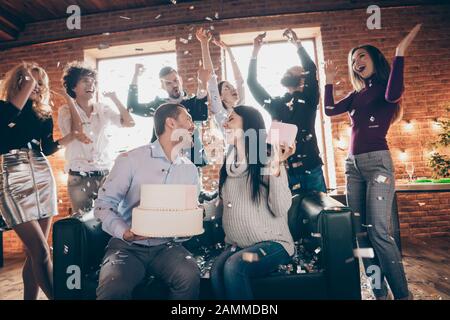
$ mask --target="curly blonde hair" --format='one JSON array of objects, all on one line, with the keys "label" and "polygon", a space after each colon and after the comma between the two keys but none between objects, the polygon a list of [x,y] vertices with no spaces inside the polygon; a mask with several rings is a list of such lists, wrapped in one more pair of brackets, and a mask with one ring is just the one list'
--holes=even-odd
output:
[{"label": "curly blonde hair", "polygon": [[0,86],[0,100],[9,101],[21,90],[21,81],[26,69],[30,72],[35,72],[39,75],[36,80],[39,84],[40,88],[40,93],[37,99],[33,99],[33,110],[39,118],[47,118],[51,116],[52,110],[48,104],[50,96],[49,79],[45,70],[36,63],[22,62],[7,72]]}]

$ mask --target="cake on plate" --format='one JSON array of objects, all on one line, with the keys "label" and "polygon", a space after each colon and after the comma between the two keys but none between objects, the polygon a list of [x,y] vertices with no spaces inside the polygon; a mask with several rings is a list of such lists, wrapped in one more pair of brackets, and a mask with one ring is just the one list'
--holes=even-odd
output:
[{"label": "cake on plate", "polygon": [[149,237],[182,237],[198,235],[204,232],[203,227],[203,209],[198,208],[197,199],[197,185],[151,184],[141,186],[141,192],[140,205],[133,209],[131,231],[137,235]]}]

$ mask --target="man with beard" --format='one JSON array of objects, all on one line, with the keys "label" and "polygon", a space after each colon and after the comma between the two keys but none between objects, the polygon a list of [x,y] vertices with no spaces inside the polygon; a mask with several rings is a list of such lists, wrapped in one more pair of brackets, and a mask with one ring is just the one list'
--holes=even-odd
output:
[{"label": "man with beard", "polygon": [[[197,122],[193,137],[194,145],[191,149],[189,158],[197,167],[201,167],[207,164],[206,156],[199,132],[199,122],[207,120],[208,116],[207,97],[207,93],[206,88],[207,82],[211,76],[211,71],[200,68],[198,72],[198,85],[197,94],[189,97],[183,89],[183,81],[175,69],[167,66],[162,68],[159,73],[162,89],[168,93],[168,98],[163,98],[157,97],[152,101],[148,103],[138,103],[138,77],[144,72],[144,66],[141,64],[135,64],[135,72],[129,89],[127,107],[130,112],[137,115],[147,117],[153,117],[156,109],[161,105],[165,103],[173,103],[182,105],[191,116],[194,123]],[[156,136],[154,133],[151,142],[156,141]]]},{"label": "man with beard", "polygon": [[289,184],[293,194],[303,193],[315,190],[326,192],[326,186],[322,169],[323,162],[320,157],[315,131],[315,123],[319,94],[317,75],[317,67],[306,52],[295,32],[288,28],[283,34],[297,47],[302,66],[295,66],[288,69],[281,80],[281,84],[288,90],[284,96],[272,97],[261,85],[257,79],[257,57],[266,33],[258,35],[254,40],[253,54],[250,63],[247,82],[250,90],[256,101],[269,112],[273,120],[297,125],[298,129],[296,140],[296,152],[287,160]]}]

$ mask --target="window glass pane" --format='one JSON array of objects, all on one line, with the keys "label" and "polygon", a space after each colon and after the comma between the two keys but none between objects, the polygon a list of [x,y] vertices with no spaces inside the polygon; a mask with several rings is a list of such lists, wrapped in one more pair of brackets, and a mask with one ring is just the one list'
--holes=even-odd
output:
[{"label": "window glass pane", "polygon": [[[159,70],[164,66],[171,66],[176,68],[176,56],[175,52],[169,52],[140,56],[122,57],[118,58],[98,60],[98,92],[99,101],[107,104],[118,112],[117,109],[110,99],[103,97],[102,92],[107,91],[115,91],[121,102],[126,106],[129,85],[130,85],[134,71],[136,62],[144,65],[145,71],[139,80],[139,101],[143,103],[153,100],[156,96],[165,97],[166,93],[161,88],[159,77],[158,78]],[[140,117],[136,115],[132,115],[136,124],[134,128],[109,128],[108,133],[111,137],[110,152],[116,154],[121,151],[129,150],[148,143],[151,139],[153,128],[153,118]]]}]

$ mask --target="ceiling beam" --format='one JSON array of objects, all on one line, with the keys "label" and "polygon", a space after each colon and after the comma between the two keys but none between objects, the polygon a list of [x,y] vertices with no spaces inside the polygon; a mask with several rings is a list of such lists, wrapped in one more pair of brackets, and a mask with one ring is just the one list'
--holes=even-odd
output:
[{"label": "ceiling beam", "polygon": [[24,23],[18,18],[14,15],[8,12],[6,9],[2,8],[2,10],[0,10],[0,31],[2,39],[13,40],[17,38],[19,34],[24,28]]}]

